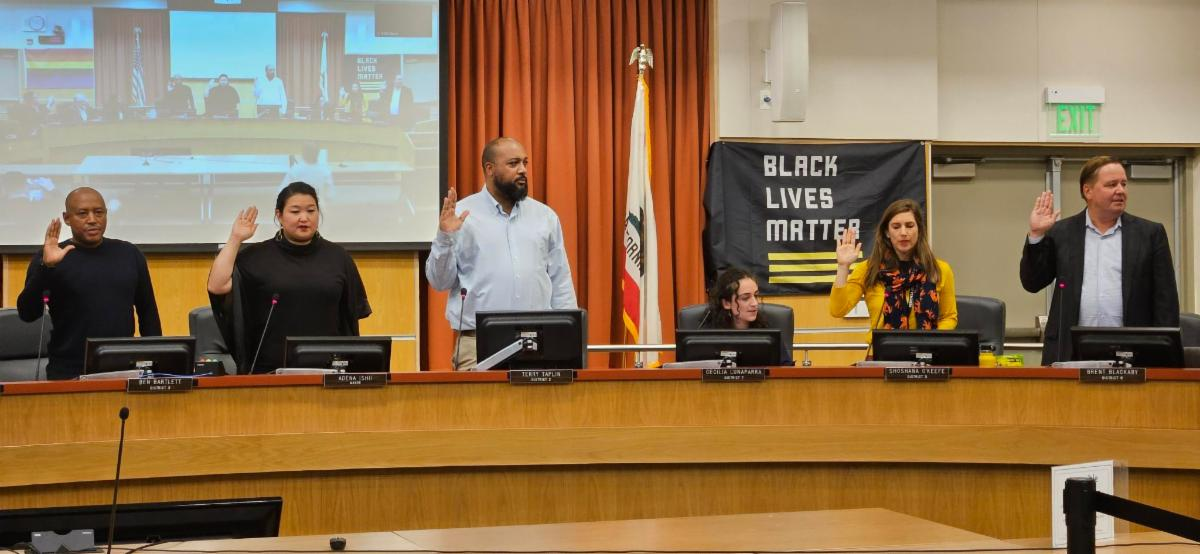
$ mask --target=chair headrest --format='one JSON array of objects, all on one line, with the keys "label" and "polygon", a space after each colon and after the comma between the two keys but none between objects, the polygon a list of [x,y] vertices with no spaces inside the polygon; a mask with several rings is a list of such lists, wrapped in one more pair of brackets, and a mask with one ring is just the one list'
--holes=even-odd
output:
[{"label": "chair headrest", "polygon": [[[2,308],[0,312],[0,337],[4,337],[0,342],[0,360],[36,358],[38,350],[38,337],[42,324],[41,320],[27,323],[21,320],[16,308]],[[46,328],[42,346],[42,354],[46,355],[47,347],[52,326],[47,314]]]}]

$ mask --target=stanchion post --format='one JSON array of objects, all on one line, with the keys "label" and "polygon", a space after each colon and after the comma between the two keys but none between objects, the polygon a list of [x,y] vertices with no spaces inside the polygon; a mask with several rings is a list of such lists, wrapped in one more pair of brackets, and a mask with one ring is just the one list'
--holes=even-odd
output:
[{"label": "stanchion post", "polygon": [[1067,532],[1067,554],[1095,554],[1096,512],[1095,496],[1096,490],[1096,483],[1093,478],[1068,478],[1063,494],[1063,509],[1065,516]]}]

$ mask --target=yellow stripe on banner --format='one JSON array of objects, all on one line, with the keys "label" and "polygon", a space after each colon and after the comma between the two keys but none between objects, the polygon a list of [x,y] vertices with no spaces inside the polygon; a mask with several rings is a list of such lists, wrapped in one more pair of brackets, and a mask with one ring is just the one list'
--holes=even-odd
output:
[{"label": "yellow stripe on banner", "polygon": [[[805,272],[828,271],[837,271],[837,263],[812,263],[810,264],[775,264],[769,265],[769,272]],[[858,262],[850,265],[850,269],[852,270],[863,262]]]},{"label": "yellow stripe on banner", "polygon": [[794,284],[829,283],[833,283],[835,276],[830,275],[824,276],[769,276],[769,283]]},{"label": "yellow stripe on banner", "polygon": [[830,252],[793,253],[785,252],[768,253],[768,257],[769,261],[794,261],[817,260],[836,260],[836,251]]}]

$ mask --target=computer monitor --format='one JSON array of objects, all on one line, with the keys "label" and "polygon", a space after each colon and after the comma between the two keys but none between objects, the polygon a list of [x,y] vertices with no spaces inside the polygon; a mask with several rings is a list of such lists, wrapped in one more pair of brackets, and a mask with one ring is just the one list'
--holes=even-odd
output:
[{"label": "computer monitor", "polygon": [[[278,535],[282,504],[281,497],[206,500],[129,504],[118,504],[114,542],[124,543],[233,538],[274,537]],[[80,529],[93,529],[97,544],[108,539],[110,505],[88,506],[0,510],[0,548],[9,548],[13,545],[30,541],[32,532],[49,531],[65,532]]]},{"label": "computer monitor", "polygon": [[922,362],[933,365],[950,366],[978,366],[979,348],[979,334],[974,331],[946,330],[887,330],[875,329],[872,334],[873,360],[898,362],[907,361]]},{"label": "computer monitor", "polygon": [[185,337],[158,337],[90,338],[86,341],[83,373],[89,374],[140,369],[158,373],[181,375],[192,375],[194,371],[194,354],[196,339],[190,335]]},{"label": "computer monitor", "polygon": [[533,338],[536,344],[536,350],[521,351],[504,363],[491,369],[582,369],[587,367],[587,329],[586,310],[567,310],[476,312],[476,341],[477,359],[481,362],[521,338]]},{"label": "computer monitor", "polygon": [[1073,361],[1086,360],[1123,361],[1137,367],[1183,367],[1183,350],[1180,327],[1071,327],[1072,353],[1071,357]]},{"label": "computer monitor", "polygon": [[388,372],[390,368],[391,346],[391,337],[381,336],[356,337],[351,336],[333,336],[329,337],[286,337],[285,344],[284,368],[313,368],[341,370],[357,373],[369,373]]},{"label": "computer monitor", "polygon": [[739,367],[760,366],[777,366],[782,363],[780,343],[783,335],[779,329],[714,330],[710,329],[696,330],[676,329],[676,359],[680,362],[707,360],[732,359]]}]

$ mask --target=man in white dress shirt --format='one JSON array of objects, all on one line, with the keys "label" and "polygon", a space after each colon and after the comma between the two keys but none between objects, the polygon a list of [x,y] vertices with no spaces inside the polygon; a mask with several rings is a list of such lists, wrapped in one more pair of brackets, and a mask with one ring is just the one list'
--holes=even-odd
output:
[{"label": "man in white dress shirt", "polygon": [[273,118],[287,115],[287,97],[283,81],[276,74],[276,67],[272,64],[267,64],[265,68],[265,79],[256,79],[254,89],[259,118]]},{"label": "man in white dress shirt", "polygon": [[[476,311],[574,309],[577,303],[559,217],[551,208],[527,196],[529,159],[523,146],[514,139],[501,136],[485,145],[482,157],[485,180],[484,189],[459,201],[452,187],[444,201],[437,231],[426,267],[426,277],[436,290],[451,291],[445,315],[456,333],[458,356],[452,362],[457,370],[468,370],[476,365],[475,317]],[[466,289],[465,302],[460,292]]]}]

